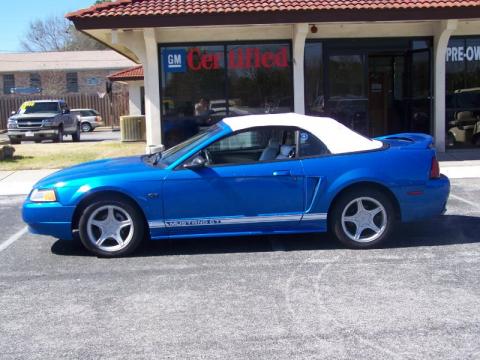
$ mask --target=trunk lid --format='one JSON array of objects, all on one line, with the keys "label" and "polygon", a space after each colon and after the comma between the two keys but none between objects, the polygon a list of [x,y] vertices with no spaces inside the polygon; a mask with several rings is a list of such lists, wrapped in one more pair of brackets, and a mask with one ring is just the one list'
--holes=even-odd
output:
[{"label": "trunk lid", "polygon": [[375,138],[375,139],[389,144],[390,146],[395,147],[405,148],[412,149],[428,149],[433,147],[433,137],[429,135],[421,133],[401,133],[397,134],[389,135]]}]

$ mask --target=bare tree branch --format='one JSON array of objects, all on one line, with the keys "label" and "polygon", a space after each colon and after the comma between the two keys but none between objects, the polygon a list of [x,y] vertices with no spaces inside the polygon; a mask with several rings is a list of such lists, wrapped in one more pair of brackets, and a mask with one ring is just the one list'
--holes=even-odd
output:
[{"label": "bare tree branch", "polygon": [[105,48],[104,45],[83,34],[76,30],[70,22],[62,17],[58,16],[51,16],[44,19],[38,19],[31,22],[23,40],[21,42],[22,49],[29,52],[40,51],[64,51],[87,50],[100,50]]}]

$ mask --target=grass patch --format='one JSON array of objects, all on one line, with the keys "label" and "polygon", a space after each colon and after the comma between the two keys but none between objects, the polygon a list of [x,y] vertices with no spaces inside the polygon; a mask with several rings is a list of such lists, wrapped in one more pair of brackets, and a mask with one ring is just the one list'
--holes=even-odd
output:
[{"label": "grass patch", "polygon": [[80,163],[100,159],[136,155],[140,155],[145,153],[145,143],[141,142],[129,143],[124,143],[116,141],[104,141],[100,142],[60,143],[22,144],[13,146],[16,149],[13,160],[0,161],[0,170],[20,170],[43,169],[52,169],[68,167]]}]

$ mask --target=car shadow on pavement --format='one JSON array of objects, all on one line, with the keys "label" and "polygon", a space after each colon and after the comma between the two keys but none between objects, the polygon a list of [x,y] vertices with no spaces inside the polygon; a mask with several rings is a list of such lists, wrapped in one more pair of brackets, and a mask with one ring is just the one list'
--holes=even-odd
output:
[{"label": "car shadow on pavement", "polygon": [[[269,252],[282,251],[336,250],[345,248],[329,234],[314,234],[276,235],[186,239],[174,240],[146,241],[131,257],[169,256],[180,255]],[[391,237],[380,248],[386,249],[391,248],[400,248],[430,246],[442,246],[459,244],[480,243],[480,217],[452,215],[446,215],[428,221],[397,225]],[[58,240],[51,247],[52,254],[67,256],[92,256],[83,247],[78,240],[72,241]]]}]

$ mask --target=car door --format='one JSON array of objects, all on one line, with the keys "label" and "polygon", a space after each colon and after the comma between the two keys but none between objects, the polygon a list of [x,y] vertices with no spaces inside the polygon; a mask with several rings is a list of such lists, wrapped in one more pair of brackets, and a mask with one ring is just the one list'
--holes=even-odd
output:
[{"label": "car door", "polygon": [[[187,169],[180,167],[169,174],[164,183],[163,199],[164,203],[165,225],[171,235],[193,234],[232,233],[257,233],[262,231],[287,230],[297,227],[303,215],[305,196],[305,188],[303,168],[301,162],[295,158],[278,159],[274,158],[269,161],[251,161],[251,154],[256,146],[243,146],[247,145],[257,145],[253,136],[244,136],[241,140],[237,134],[211,145],[207,148],[226,147],[223,152],[230,154],[235,153],[235,157],[227,156],[233,163],[212,164],[195,169]],[[244,149],[245,159],[244,163],[240,158],[241,149]],[[263,145],[268,145],[268,139],[264,139]]]},{"label": "car door", "polygon": [[71,132],[75,130],[76,130],[75,125],[74,116],[71,114],[69,109],[66,103],[62,102],[61,105],[62,116],[64,127],[65,130]]}]

